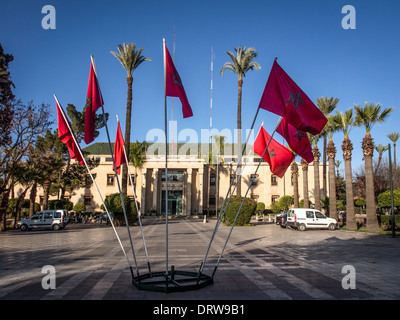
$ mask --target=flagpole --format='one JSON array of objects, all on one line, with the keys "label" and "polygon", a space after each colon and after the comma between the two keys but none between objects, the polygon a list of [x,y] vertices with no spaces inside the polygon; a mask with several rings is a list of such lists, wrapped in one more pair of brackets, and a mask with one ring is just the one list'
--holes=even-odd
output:
[{"label": "flagpole", "polygon": [[284,117],[280,117],[276,126],[270,137],[263,154],[261,157],[260,162],[259,162],[247,189],[243,199],[236,215],[233,223],[223,248],[220,254],[214,269],[212,276],[212,279],[214,276],[216,271],[223,254],[224,251],[228,242],[234,227],[237,219],[242,208],[247,195],[250,189],[255,176],[257,173],[260,166],[262,162],[262,160],[265,154],[268,150],[268,148],[273,137],[283,118]]},{"label": "flagpole", "polygon": [[167,107],[166,84],[166,61],[165,42],[165,38],[163,38],[163,50],[164,72],[164,102],[165,124],[165,204],[166,226],[166,276],[166,284],[168,287],[168,148],[167,135],[168,137],[167,128]]},{"label": "flagpole", "polygon": [[[136,272],[139,279],[139,272],[137,263],[131,234],[128,221],[127,216],[125,205],[124,203],[120,185],[119,178],[117,172],[113,151],[111,144],[109,133],[108,129],[107,120],[105,116],[104,106],[102,104],[101,109],[102,107],[103,121],[105,125],[108,141],[110,152],[112,159],[113,163],[113,167],[117,183],[118,189],[120,194],[120,198],[124,216],[127,230],[131,246],[132,253],[136,268]],[[98,79],[93,55],[91,55],[91,61],[93,65],[94,72],[96,76],[96,79]]]},{"label": "flagpole", "polygon": [[[233,183],[235,180],[236,176],[239,166],[240,163],[241,165],[242,158],[244,154],[252,132],[257,118],[260,110],[260,107],[258,107],[255,114],[250,130],[245,143],[243,147],[241,156],[238,163],[235,171],[232,178],[231,179],[229,187],[225,198],[219,215],[217,214],[218,218],[216,224],[208,246],[202,262],[199,268],[198,275],[198,281],[200,278],[200,276],[202,272],[213,241],[215,237],[215,235],[217,231],[227,208],[230,202],[232,195],[233,194],[230,194],[232,187]],[[228,199],[228,203],[226,203],[227,201]],[[236,189],[236,185],[235,188],[233,189]],[[218,207],[217,210],[218,212]]]},{"label": "flagpole", "polygon": [[121,248],[129,266],[131,273],[133,279],[133,272],[131,264],[118,234],[117,232],[114,224],[107,207],[104,201],[97,184],[88,166],[84,156],[78,143],[77,142],[75,135],[71,128],[68,120],[65,115],[63,110],[55,94],[54,93],[54,97],[57,103],[57,107],[58,107],[69,130],[70,131],[74,141],[78,148],[80,154],[91,178],[94,184],[102,203],[106,211],[108,217]]},{"label": "flagpole", "polygon": [[[137,201],[136,194],[130,170],[129,163],[126,152],[125,145],[123,145],[124,155],[128,170],[128,173],[130,180],[132,188],[136,209],[138,215],[138,219],[141,231],[146,257],[149,272],[150,276],[152,275],[151,270],[148,253],[144,235],[141,218],[141,214],[138,207]],[[119,119],[117,114],[116,116],[117,117],[117,121],[119,124]]]}]

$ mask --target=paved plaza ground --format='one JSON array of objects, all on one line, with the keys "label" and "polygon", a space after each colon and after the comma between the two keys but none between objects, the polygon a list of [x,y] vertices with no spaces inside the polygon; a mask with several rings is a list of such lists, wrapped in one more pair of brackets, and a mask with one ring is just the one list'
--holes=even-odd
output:
[{"label": "paved plaza ground", "polygon": [[[130,270],[111,227],[103,225],[71,225],[60,231],[47,230],[23,232],[16,230],[0,234],[0,300],[180,300],[202,301],[227,300],[235,301],[262,300],[400,300],[400,272],[400,238],[347,231],[308,230],[304,232],[281,228],[274,224],[258,224],[253,226],[235,227],[212,284],[199,290],[175,293],[163,293],[139,290],[132,284]],[[174,265],[176,270],[197,271],[206,251],[216,220],[205,223],[200,219],[171,219],[168,225],[169,253],[169,265]],[[143,219],[143,225],[152,271],[165,271],[165,221],[160,219]],[[204,274],[211,274],[231,227],[221,225],[217,233],[204,269]],[[131,230],[138,267],[141,274],[147,273],[145,254],[139,226],[133,226]],[[41,269],[47,265],[54,266],[56,273],[56,289],[42,289],[42,280],[45,276]],[[348,273],[341,273],[344,266],[354,266],[356,288],[344,290],[342,280]],[[132,264],[134,265],[126,228],[117,228]]]}]

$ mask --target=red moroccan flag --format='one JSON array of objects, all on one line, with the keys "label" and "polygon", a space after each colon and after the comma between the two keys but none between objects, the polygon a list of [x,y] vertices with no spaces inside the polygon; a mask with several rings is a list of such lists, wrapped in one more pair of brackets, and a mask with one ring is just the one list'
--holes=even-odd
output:
[{"label": "red moroccan flag", "polygon": [[[252,150],[261,157],[264,155],[263,159],[268,163],[269,163],[271,172],[281,178],[282,178],[295,157],[293,153],[288,149],[279,143],[270,136],[265,129],[261,126],[260,130],[253,145]],[[266,151],[267,145],[269,150]]]},{"label": "red moroccan flag", "polygon": [[165,82],[165,95],[173,97],[179,97],[182,105],[183,118],[194,116],[192,110],[187,98],[182,82],[169,53],[166,45],[164,44],[164,58],[166,77]]},{"label": "red moroccan flag", "polygon": [[90,70],[88,88],[86,102],[85,120],[84,131],[84,140],[86,144],[91,143],[94,139],[95,124],[96,114],[96,110],[103,106],[104,103],[98,82],[92,59]]},{"label": "red moroccan flag", "polygon": [[296,128],[289,123],[287,121],[285,118],[282,118],[281,122],[276,131],[283,137],[284,137],[291,149],[309,163],[313,161],[314,158],[313,155],[310,142],[306,133]]},{"label": "red moroccan flag", "polygon": [[259,107],[266,110],[274,113],[286,118],[288,122],[301,131],[310,133],[316,135],[321,132],[327,122],[327,118],[322,113],[300,88],[285,72],[275,60],[260,102]]},{"label": "red moroccan flag", "polygon": [[120,174],[120,169],[122,164],[127,162],[126,161],[124,151],[124,141],[123,136],[121,130],[119,121],[118,120],[118,125],[116,139],[114,147],[114,157],[115,165],[117,170],[117,174]]},{"label": "red moroccan flag", "polygon": [[67,145],[71,159],[75,159],[82,165],[84,165],[84,162],[80,152],[80,146],[75,143],[74,139],[70,130],[70,124],[68,120],[64,111],[61,106],[58,102],[56,97],[57,112],[58,122],[58,133],[60,141]]}]

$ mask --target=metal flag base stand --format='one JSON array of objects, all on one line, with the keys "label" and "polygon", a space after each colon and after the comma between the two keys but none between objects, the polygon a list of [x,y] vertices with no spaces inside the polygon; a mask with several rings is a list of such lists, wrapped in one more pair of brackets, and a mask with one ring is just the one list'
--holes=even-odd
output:
[{"label": "metal flag base stand", "polygon": [[203,274],[198,275],[198,272],[181,271],[177,270],[172,266],[166,277],[165,271],[148,273],[133,278],[132,282],[134,286],[140,290],[149,291],[169,293],[176,292],[181,292],[197,290],[205,287],[213,283],[213,277]]}]

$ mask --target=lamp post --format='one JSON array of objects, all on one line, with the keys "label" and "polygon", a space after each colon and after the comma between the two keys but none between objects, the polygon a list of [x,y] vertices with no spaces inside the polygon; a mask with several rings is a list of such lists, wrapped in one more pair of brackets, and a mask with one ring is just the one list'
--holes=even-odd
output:
[{"label": "lamp post", "polygon": [[392,145],[388,144],[389,150],[389,161],[390,179],[390,186],[391,204],[392,223],[392,236],[394,239],[395,235],[395,222],[394,207],[393,188],[393,174],[392,170],[391,151],[391,146]]}]

